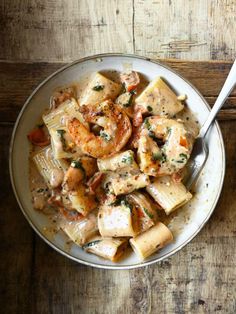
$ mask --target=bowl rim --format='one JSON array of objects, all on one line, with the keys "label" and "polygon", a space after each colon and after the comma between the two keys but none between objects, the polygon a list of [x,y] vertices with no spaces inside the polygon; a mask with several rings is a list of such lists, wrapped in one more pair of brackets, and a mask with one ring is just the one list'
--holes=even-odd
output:
[{"label": "bowl rim", "polygon": [[43,240],[51,247],[61,254],[74,261],[85,265],[101,269],[120,270],[133,269],[146,266],[163,261],[178,252],[196,237],[197,235],[203,228],[211,216],[216,206],[222,191],[224,181],[226,164],[225,157],[225,150],[223,137],[217,120],[214,121],[220,139],[220,143],[222,152],[222,158],[223,166],[221,170],[221,177],[217,195],[213,204],[207,216],[194,233],[185,241],[177,247],[166,254],[158,258],[154,258],[149,261],[141,261],[138,263],[130,265],[106,265],[89,262],[77,257],[72,256],[70,253],[66,252],[50,240],[45,237],[30,218],[21,203],[20,196],[17,191],[14,178],[13,167],[13,151],[17,130],[25,110],[33,97],[38,91],[44,85],[55,76],[74,65],[95,59],[101,59],[107,57],[126,57],[140,59],[153,63],[165,68],[178,76],[188,84],[198,95],[209,111],[211,110],[210,106],[200,92],[189,81],[176,71],[159,61],[146,57],[134,54],[120,53],[103,53],[84,57],[63,66],[47,77],[40,83],[37,86],[26,100],[18,115],[12,133],[9,150],[9,170],[11,183],[16,200],[23,214],[30,225],[39,236]]}]

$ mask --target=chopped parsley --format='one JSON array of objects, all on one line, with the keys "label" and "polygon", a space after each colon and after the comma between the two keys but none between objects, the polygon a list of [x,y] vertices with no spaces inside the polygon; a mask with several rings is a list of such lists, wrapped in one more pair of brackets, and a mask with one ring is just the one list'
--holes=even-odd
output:
[{"label": "chopped parsley", "polygon": [[171,132],[171,128],[169,127],[167,127],[167,133],[170,134]]},{"label": "chopped parsley", "polygon": [[74,168],[78,169],[82,171],[84,176],[84,179],[86,179],[86,172],[81,162],[82,161],[76,160],[78,161],[74,160],[72,161],[70,166]]},{"label": "chopped parsley", "polygon": [[183,158],[187,159],[187,155],[183,153],[180,153],[179,156]]},{"label": "chopped parsley", "polygon": [[152,160],[155,161],[159,161],[163,163],[165,162],[167,158],[166,159],[166,155],[162,152],[156,152],[158,153],[153,153],[152,156]]},{"label": "chopped parsley", "polygon": [[145,118],[144,123],[147,129],[150,130],[151,130],[151,125],[148,119],[149,118]]},{"label": "chopped parsley", "polygon": [[186,154],[182,153],[180,153],[179,156],[180,157],[182,158],[180,160],[176,160],[177,163],[184,163],[187,159],[188,158]]},{"label": "chopped parsley", "polygon": [[153,139],[156,139],[155,133],[153,131],[149,131],[148,134],[149,137]]},{"label": "chopped parsley", "polygon": [[124,94],[126,92],[126,88],[124,83],[122,83],[122,86],[120,94]]},{"label": "chopped parsley", "polygon": [[99,85],[99,84],[95,86],[91,89],[95,91],[100,91],[104,89],[104,85]]},{"label": "chopped parsley", "polygon": [[62,129],[58,129],[57,132],[58,136],[59,135],[62,145],[64,151],[67,151],[68,149],[65,138],[64,137],[64,133],[65,135],[66,131]]},{"label": "chopped parsley", "polygon": [[133,161],[133,156],[126,156],[122,158],[122,162],[127,164],[131,165]]},{"label": "chopped parsley", "polygon": [[152,107],[148,105],[147,108],[148,111],[151,112],[153,111],[153,108]]},{"label": "chopped parsley", "polygon": [[121,205],[128,207],[132,213],[132,206],[125,197],[120,197],[118,198],[110,205],[115,206],[123,206]]},{"label": "chopped parsley", "polygon": [[103,240],[95,240],[93,241],[88,243],[84,245],[83,244],[83,249],[85,249],[89,247],[91,247],[97,244]]},{"label": "chopped parsley", "polygon": [[127,108],[131,106],[132,102],[133,94],[132,95],[130,91],[129,96],[129,98],[127,102],[122,105]]},{"label": "chopped parsley", "polygon": [[156,152],[158,153],[153,153],[152,156],[152,160],[155,161],[159,161],[157,160],[161,161],[162,159],[162,153],[160,152]]},{"label": "chopped parsley", "polygon": [[109,134],[102,130],[101,132],[100,130],[100,137],[101,137],[107,142],[111,140],[111,136]]},{"label": "chopped parsley", "polygon": [[153,217],[153,213],[152,215],[144,206],[143,209],[146,214],[149,218],[153,219],[154,215]]}]

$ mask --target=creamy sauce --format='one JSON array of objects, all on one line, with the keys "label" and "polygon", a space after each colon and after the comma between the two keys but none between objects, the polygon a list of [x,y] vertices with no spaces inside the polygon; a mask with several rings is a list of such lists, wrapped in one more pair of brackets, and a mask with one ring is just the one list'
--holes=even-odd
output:
[{"label": "creamy sauce", "polygon": [[50,180],[50,184],[52,188],[55,188],[61,185],[62,182],[64,177],[64,172],[62,170],[55,168],[54,168],[51,173]]}]

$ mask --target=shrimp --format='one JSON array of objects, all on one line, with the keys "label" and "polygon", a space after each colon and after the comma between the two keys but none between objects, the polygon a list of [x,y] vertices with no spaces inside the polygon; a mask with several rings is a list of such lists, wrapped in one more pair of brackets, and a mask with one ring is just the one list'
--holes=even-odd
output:
[{"label": "shrimp", "polygon": [[170,175],[177,172],[184,167],[188,159],[189,159],[192,148],[193,138],[186,130],[183,123],[171,119],[156,117],[158,116],[152,116],[145,119],[142,128],[138,142],[138,151],[137,151],[140,169],[145,173],[154,176]]},{"label": "shrimp", "polygon": [[78,189],[81,182],[82,181],[93,175],[97,170],[97,165],[96,160],[90,157],[85,156],[78,159],[79,160],[74,160],[72,161],[70,166],[65,174],[64,179],[62,184],[63,190],[63,192],[74,191]]},{"label": "shrimp", "polygon": [[106,101],[95,105],[85,105],[80,108],[80,111],[84,117],[85,121],[100,126],[100,133],[96,135],[87,129],[79,120],[75,118],[68,123],[68,129],[71,136],[77,146],[80,146],[83,152],[95,158],[102,158],[114,154],[122,149],[130,138],[132,131],[130,120],[123,110],[115,106],[112,101]]}]

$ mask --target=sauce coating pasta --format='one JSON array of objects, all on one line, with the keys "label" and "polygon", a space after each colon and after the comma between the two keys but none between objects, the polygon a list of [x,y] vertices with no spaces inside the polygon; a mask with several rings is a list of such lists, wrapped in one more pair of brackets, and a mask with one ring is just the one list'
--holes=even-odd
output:
[{"label": "sauce coating pasta", "polygon": [[185,102],[185,96],[178,97],[163,79],[158,77],[148,84],[142,82],[142,75],[134,71],[120,73],[116,72],[113,78],[110,72],[109,78],[101,73],[95,73],[86,84],[73,84],[56,90],[49,100],[49,109],[47,113],[42,114],[42,121],[29,133],[28,138],[32,145],[32,151],[30,157],[30,182],[33,204],[36,209],[50,216],[72,242],[88,253],[117,262],[130,245],[141,261],[172,241],[174,236],[170,228],[162,222],[159,216],[168,215],[191,199],[192,195],[186,189],[181,181],[184,176],[184,168],[190,156],[198,128],[196,120],[192,116]]}]

